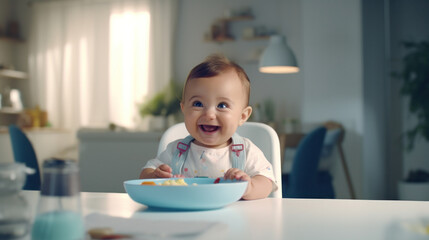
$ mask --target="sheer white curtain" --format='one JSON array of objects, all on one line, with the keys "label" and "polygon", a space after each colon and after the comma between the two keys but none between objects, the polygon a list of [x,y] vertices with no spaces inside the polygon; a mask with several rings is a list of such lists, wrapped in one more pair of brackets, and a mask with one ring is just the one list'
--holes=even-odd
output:
[{"label": "sheer white curtain", "polygon": [[62,1],[34,2],[32,8],[32,21],[29,48],[29,70],[31,78],[32,101],[48,111],[48,117],[53,126],[75,130],[83,126],[106,126],[111,122],[128,127],[135,127],[138,119],[138,104],[164,87],[172,77],[172,52],[177,6],[176,0],[75,0],[73,1]]}]

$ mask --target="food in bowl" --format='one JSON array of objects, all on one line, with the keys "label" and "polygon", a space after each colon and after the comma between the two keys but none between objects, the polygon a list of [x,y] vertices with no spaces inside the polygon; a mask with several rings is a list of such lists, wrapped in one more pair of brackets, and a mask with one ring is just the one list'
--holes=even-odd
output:
[{"label": "food in bowl", "polygon": [[188,184],[183,180],[185,179],[179,179],[173,180],[175,179],[169,179],[171,180],[167,180],[160,184],[160,185],[164,185],[168,186],[172,185],[183,186],[187,186]]},{"label": "food in bowl", "polygon": [[[183,180],[185,179],[171,179],[167,180],[163,181],[165,182],[158,183],[158,185],[165,186],[185,186],[189,185]],[[144,181],[140,183],[142,184],[140,185],[152,185],[156,186],[157,184],[153,181]],[[195,185],[194,183],[193,185]]]},{"label": "food in bowl", "polygon": [[140,184],[143,185],[156,185],[156,183],[152,181],[144,181]]}]

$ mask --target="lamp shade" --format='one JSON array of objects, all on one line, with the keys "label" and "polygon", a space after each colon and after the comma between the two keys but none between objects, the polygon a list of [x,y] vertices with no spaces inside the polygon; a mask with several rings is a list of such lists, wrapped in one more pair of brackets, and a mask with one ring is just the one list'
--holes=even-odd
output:
[{"label": "lamp shade", "polygon": [[274,35],[270,37],[270,38],[268,47],[264,51],[261,56],[259,67],[259,71],[265,73],[274,73],[279,74],[290,73],[294,73],[299,72],[299,68],[297,64],[296,58],[291,50],[287,45],[284,36]]}]

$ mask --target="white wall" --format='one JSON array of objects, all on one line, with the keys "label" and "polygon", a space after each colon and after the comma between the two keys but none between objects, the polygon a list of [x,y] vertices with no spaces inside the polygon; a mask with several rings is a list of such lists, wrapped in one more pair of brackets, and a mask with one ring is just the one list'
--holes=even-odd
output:
[{"label": "white wall", "polygon": [[[345,154],[351,173],[354,186],[358,197],[362,197],[362,133],[363,117],[362,62],[361,23],[360,0],[354,0],[344,1],[340,0],[303,0],[301,6],[302,35],[303,55],[302,62],[304,87],[303,94],[302,119],[304,123],[312,123],[333,120],[341,122],[346,128],[344,147]],[[348,193],[343,173],[337,162],[335,187],[338,193]]]}]

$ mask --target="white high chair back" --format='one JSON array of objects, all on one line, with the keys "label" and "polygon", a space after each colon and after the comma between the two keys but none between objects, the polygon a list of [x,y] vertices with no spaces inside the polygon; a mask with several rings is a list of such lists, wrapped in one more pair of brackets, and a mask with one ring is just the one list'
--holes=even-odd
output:
[{"label": "white high chair back", "polygon": [[[279,140],[278,136],[274,129],[267,125],[262,123],[254,122],[246,122],[236,130],[238,134],[251,140],[255,145],[259,147],[264,154],[267,159],[272,165],[275,179],[277,183],[278,189],[270,194],[270,197],[277,198],[282,198],[281,165],[280,147]],[[159,144],[158,151],[158,155],[165,150],[167,145],[171,142],[180,138],[183,138],[189,135],[184,123],[183,122],[174,125],[167,129],[162,136]]]}]

